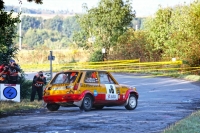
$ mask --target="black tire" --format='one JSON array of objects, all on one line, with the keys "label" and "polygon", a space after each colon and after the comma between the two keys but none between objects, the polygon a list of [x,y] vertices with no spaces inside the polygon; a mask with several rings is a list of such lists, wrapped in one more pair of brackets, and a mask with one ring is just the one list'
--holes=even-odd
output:
[{"label": "black tire", "polygon": [[86,95],[83,100],[82,104],[80,108],[81,110],[90,111],[92,107],[93,101],[92,97],[90,95]]},{"label": "black tire", "polygon": [[50,111],[57,111],[59,109],[60,105],[56,104],[47,104],[47,109]]},{"label": "black tire", "polygon": [[104,106],[102,105],[98,105],[96,106],[93,107],[97,110],[99,110],[103,109]]},{"label": "black tire", "polygon": [[135,95],[136,94],[130,94],[128,102],[128,104],[124,107],[128,110],[134,110],[137,106],[137,99]]}]

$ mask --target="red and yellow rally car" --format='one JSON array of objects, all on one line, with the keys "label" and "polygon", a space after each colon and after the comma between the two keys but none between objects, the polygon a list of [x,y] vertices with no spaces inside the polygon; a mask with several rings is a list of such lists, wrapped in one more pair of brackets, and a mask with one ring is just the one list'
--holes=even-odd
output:
[{"label": "red and yellow rally car", "polygon": [[57,111],[60,106],[66,107],[70,107],[74,106],[78,107],[82,110],[88,111],[93,108],[97,109],[101,109],[105,106],[124,106],[128,110],[134,110],[137,106],[138,94],[136,88],[130,87],[123,85],[119,85],[118,83],[110,73],[106,71],[96,70],[70,70],[66,71],[57,73],[54,77],[49,83],[44,90],[43,100],[47,103],[47,109],[51,111]]}]

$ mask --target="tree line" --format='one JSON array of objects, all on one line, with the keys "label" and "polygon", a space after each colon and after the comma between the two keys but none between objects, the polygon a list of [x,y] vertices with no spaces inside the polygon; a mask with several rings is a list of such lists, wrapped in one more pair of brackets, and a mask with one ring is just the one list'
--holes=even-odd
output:
[{"label": "tree line", "polygon": [[[123,59],[132,59],[139,58],[143,61],[152,61],[171,60],[171,58],[176,58],[179,60],[183,60],[185,64],[192,66],[198,66],[200,63],[199,45],[200,47],[200,1],[196,0],[189,5],[184,4],[165,8],[160,7],[154,15],[154,16],[143,19],[144,18],[136,18],[137,13],[133,11],[129,0],[124,1],[122,0],[100,0],[98,6],[88,9],[87,4],[83,4],[84,14],[77,14],[76,16],[69,18],[64,18],[57,16],[52,19],[45,20],[41,18],[32,18],[27,16],[22,19],[23,27],[23,45],[30,49],[44,45],[48,47],[61,48],[67,47],[69,44],[78,46],[89,50],[91,54],[91,61],[95,61],[102,60],[101,48],[106,48],[106,59],[110,60]],[[136,25],[139,25],[139,30],[136,30]],[[3,37],[1,42],[5,40]]]},{"label": "tree line", "polygon": [[[22,18],[22,45],[24,49],[33,49],[42,45],[44,45],[50,48],[56,48],[58,49],[65,48],[71,44],[72,44],[73,39],[72,41],[73,32],[76,31],[80,30],[79,24],[76,22],[76,18],[74,16],[65,18],[61,16],[55,16],[54,18],[50,19],[44,19],[40,17],[41,18],[36,17],[24,16]],[[15,40],[15,43],[18,44],[17,40]]]},{"label": "tree line", "polygon": [[[21,8],[22,12],[22,13],[31,14],[74,14],[74,12],[67,9],[65,10],[55,10],[41,9],[34,9],[24,8],[25,7]],[[21,5],[17,6],[5,6],[5,11],[9,11],[14,10],[14,12],[20,12],[19,6]]]},{"label": "tree line", "polygon": [[[58,15],[50,19],[45,19],[41,17],[34,17],[26,15],[27,16],[22,16],[22,22],[21,20],[22,26],[22,48],[25,49],[33,49],[42,45],[43,45],[50,48],[51,49],[61,49],[66,48],[71,45],[73,45],[73,43],[74,33],[75,33],[81,30],[80,25],[77,21],[77,16],[75,16],[63,17],[62,15]],[[131,26],[134,27],[138,24],[138,30],[142,25],[142,19],[144,18],[137,18],[132,21]],[[14,43],[18,45],[18,38],[14,39]]]},{"label": "tree line", "polygon": [[[103,57],[100,56],[102,47],[106,48],[107,52],[107,59],[134,59],[139,58],[143,61],[153,61],[170,60],[175,57],[177,60],[181,60],[187,65],[192,66],[196,66],[200,65],[200,54],[199,50],[200,46],[200,0],[197,0],[188,5],[182,4],[172,7],[163,8],[160,6],[156,13],[152,16],[146,18],[142,26],[141,30],[137,30],[130,26],[130,23],[135,15],[132,11],[129,1],[115,0],[114,2],[110,0],[100,0],[98,7],[88,9],[86,4],[85,9],[87,13],[83,16],[79,16],[78,20],[81,26],[81,31],[76,35],[75,42],[81,46],[87,48],[94,49],[93,56],[97,57],[91,59],[99,59]],[[96,41],[87,41],[92,38]]]}]

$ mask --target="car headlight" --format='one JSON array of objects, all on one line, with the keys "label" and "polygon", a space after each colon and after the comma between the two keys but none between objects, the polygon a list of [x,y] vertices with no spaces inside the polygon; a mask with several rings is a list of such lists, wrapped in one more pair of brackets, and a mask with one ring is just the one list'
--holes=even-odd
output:
[{"label": "car headlight", "polygon": [[132,90],[136,91],[138,90],[134,87],[130,87],[131,90],[132,88]]}]

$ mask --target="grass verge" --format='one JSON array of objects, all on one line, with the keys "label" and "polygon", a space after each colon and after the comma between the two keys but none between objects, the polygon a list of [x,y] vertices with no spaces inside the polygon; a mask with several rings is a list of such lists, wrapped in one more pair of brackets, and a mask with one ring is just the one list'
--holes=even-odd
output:
[{"label": "grass verge", "polygon": [[200,131],[200,111],[198,111],[191,114],[191,115],[186,118],[181,120],[168,128],[163,131],[163,133],[199,133]]},{"label": "grass verge", "polygon": [[16,111],[21,111],[34,109],[38,109],[43,107],[43,101],[39,101],[38,103],[38,101],[30,102],[30,99],[24,99],[22,100],[21,101],[21,102],[5,101],[0,101],[0,116],[1,116],[14,113]]}]

